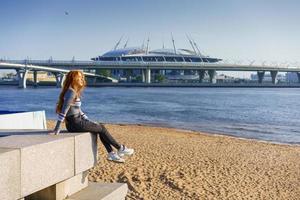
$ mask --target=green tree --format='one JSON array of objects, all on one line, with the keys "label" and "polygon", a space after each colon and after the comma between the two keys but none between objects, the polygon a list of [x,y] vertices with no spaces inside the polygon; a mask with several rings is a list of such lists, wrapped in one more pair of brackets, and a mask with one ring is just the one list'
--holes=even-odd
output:
[{"label": "green tree", "polygon": [[136,81],[138,82],[142,82],[142,76],[138,75],[137,77],[136,75]]},{"label": "green tree", "polygon": [[165,76],[161,74],[156,74],[155,76],[155,80],[160,83],[164,82],[165,78]]},{"label": "green tree", "polygon": [[107,69],[98,69],[100,70],[96,70],[96,74],[97,74],[108,77],[111,76],[111,71]]}]

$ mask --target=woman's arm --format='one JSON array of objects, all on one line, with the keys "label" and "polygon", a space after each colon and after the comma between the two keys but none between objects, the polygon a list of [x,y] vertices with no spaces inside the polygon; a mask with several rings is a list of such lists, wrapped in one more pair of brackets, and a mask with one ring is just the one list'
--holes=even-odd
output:
[{"label": "woman's arm", "polygon": [[61,112],[58,115],[58,117],[56,125],[54,130],[55,134],[59,134],[60,130],[61,123],[63,122],[67,113],[70,108],[70,107],[73,102],[76,95],[75,91],[71,89],[68,89],[65,94],[64,97],[64,101]]}]

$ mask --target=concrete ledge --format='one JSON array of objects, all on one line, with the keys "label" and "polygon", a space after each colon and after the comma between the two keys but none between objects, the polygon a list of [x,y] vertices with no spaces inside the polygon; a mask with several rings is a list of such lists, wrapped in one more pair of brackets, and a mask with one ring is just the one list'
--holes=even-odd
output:
[{"label": "concrete ledge", "polygon": [[128,191],[128,189],[127,184],[121,183],[99,183],[89,182],[89,186],[86,188],[78,192],[66,199],[67,200],[124,200]]},{"label": "concrete ledge", "polygon": [[0,137],[16,135],[47,135],[49,131],[47,130],[28,129],[0,129]]},{"label": "concrete ledge", "polygon": [[128,191],[127,184],[91,183],[88,187],[88,169],[97,164],[97,135],[90,133],[63,133],[57,136],[53,135],[48,135],[46,131],[18,131],[14,132],[2,132],[2,134],[10,135],[5,137],[0,137],[0,199],[13,200],[25,198],[25,200],[62,200],[66,198],[83,200],[106,199],[124,199]]},{"label": "concrete ledge", "polygon": [[25,112],[9,114],[2,114],[0,115],[0,119],[1,123],[0,124],[0,129],[39,129],[43,130],[47,129],[45,111],[36,111],[34,112]]},{"label": "concrete ledge", "polygon": [[83,134],[75,135],[75,175],[91,168],[97,164],[97,135],[95,134],[90,133],[87,133]]},{"label": "concrete ledge", "polygon": [[0,138],[0,147],[19,149],[21,163],[20,167],[21,175],[21,197],[24,197],[35,192],[61,181],[74,176],[74,164],[75,160],[74,151],[74,137],[57,137],[42,135],[17,135],[15,136],[9,136]]},{"label": "concrete ledge", "polygon": [[21,177],[20,168],[20,151],[16,149],[0,148],[0,195],[1,199],[7,200],[18,199],[21,197],[21,192],[20,175]]},{"label": "concrete ledge", "polygon": [[74,144],[75,160],[74,167],[75,167],[74,171],[74,175],[76,175],[87,170],[91,168],[97,164],[98,149],[97,148],[97,135],[89,132],[83,132],[79,133],[61,133],[60,135],[51,137],[73,137],[74,139]]}]

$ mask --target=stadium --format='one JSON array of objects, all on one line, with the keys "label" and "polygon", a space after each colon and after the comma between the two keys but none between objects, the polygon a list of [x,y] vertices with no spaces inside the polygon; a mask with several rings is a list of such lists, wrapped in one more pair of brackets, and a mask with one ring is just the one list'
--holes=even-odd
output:
[{"label": "stadium", "polygon": [[[91,58],[94,61],[111,61],[115,62],[118,61],[122,62],[151,63],[153,62],[158,63],[177,63],[175,64],[184,63],[215,63],[221,61],[222,59],[212,57],[203,55],[200,51],[196,42],[190,39],[189,40],[192,49],[177,49],[175,46],[174,40],[172,40],[173,44],[173,49],[165,48],[149,50],[149,38],[146,45],[143,44],[139,47],[127,47],[127,41],[123,48],[118,48],[121,41],[121,38],[112,50],[107,52],[102,55]],[[151,76],[153,80],[160,81],[162,78],[168,80],[189,80],[198,79],[199,75],[197,70],[152,70]],[[110,71],[106,70],[105,75],[109,75],[116,78],[120,81],[131,82],[140,82],[141,77],[143,72],[137,69],[133,70],[114,69]]]}]

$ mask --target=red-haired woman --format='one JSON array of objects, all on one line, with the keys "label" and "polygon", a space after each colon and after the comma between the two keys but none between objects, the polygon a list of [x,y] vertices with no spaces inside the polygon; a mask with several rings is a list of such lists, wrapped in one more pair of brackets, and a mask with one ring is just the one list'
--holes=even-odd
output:
[{"label": "red-haired woman", "polygon": [[[62,90],[60,94],[58,103],[56,109],[56,113],[58,114],[58,118],[56,126],[54,130],[54,134],[59,135],[61,123],[65,120],[67,130],[70,132],[89,132],[93,133],[98,134],[101,141],[105,147],[108,153],[107,159],[111,161],[120,162],[126,162],[122,157],[125,155],[133,155],[134,150],[126,147],[125,145],[121,145],[114,139],[103,125],[95,122],[90,121],[86,115],[82,112],[81,107],[81,99],[80,101],[81,94],[86,84],[84,75],[80,70],[75,70],[68,73],[64,82]],[[118,150],[117,153],[113,151],[112,145]]]}]

